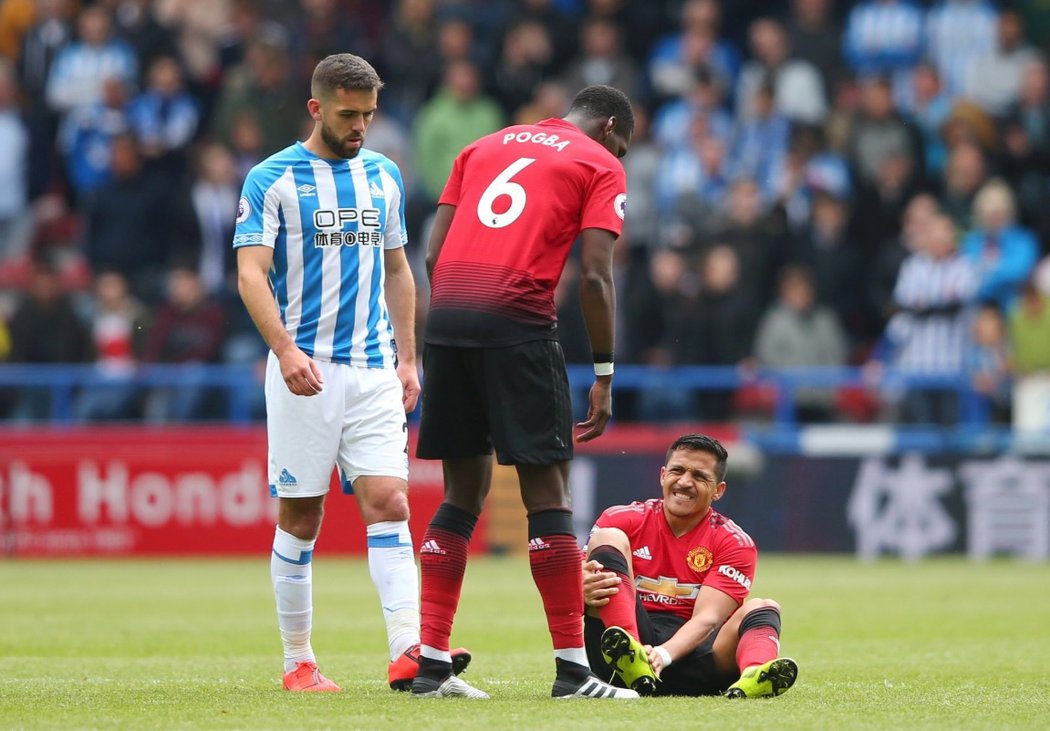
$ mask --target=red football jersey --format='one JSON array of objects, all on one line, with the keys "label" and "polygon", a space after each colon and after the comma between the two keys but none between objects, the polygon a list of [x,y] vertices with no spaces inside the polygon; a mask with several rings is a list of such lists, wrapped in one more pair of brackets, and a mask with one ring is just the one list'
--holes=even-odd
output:
[{"label": "red football jersey", "polygon": [[757,559],[757,549],[753,540],[730,519],[711,509],[703,520],[690,532],[678,538],[673,534],[664,515],[662,498],[607,508],[596,520],[595,526],[617,528],[625,532],[632,548],[632,561],[637,594],[648,611],[674,613],[686,619],[690,618],[701,586],[710,586],[727,594],[741,604],[748,595],[754,578]]},{"label": "red football jersey", "polygon": [[480,139],[465,148],[456,159],[439,203],[456,206],[454,218],[432,273],[430,313],[427,320],[426,341],[434,344],[479,347],[504,346],[536,339],[556,339],[556,310],[552,295],[574,241],[585,228],[601,228],[620,236],[626,204],[626,178],[622,165],[614,155],[570,123],[560,119],[547,119],[537,124],[512,126]]}]

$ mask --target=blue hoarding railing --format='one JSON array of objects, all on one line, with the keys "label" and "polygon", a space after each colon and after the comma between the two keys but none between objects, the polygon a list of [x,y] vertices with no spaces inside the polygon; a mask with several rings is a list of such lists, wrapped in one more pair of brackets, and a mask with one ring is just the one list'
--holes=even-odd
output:
[{"label": "blue hoarding railing", "polygon": [[[796,397],[800,389],[870,388],[877,393],[879,389],[892,388],[904,393],[917,389],[953,392],[958,396],[960,424],[977,426],[988,422],[989,410],[985,398],[973,389],[968,376],[906,373],[889,369],[881,373],[877,383],[872,383],[870,374],[859,368],[806,368],[750,370],[726,366],[692,366],[663,368],[635,365],[618,365],[613,383],[617,392],[671,389],[678,391],[734,390],[749,385],[771,389],[775,396],[772,420],[774,426],[793,426],[797,421]],[[17,393],[23,389],[34,389],[50,397],[45,419],[58,424],[71,423],[76,419],[74,406],[78,395],[95,388],[123,385],[141,389],[192,387],[212,389],[225,393],[225,418],[232,423],[247,423],[253,418],[252,405],[262,387],[258,371],[250,366],[213,365],[150,365],[119,376],[90,365],[0,365],[0,388]],[[572,365],[568,370],[571,386],[575,393],[585,392],[594,379],[590,366]]]}]

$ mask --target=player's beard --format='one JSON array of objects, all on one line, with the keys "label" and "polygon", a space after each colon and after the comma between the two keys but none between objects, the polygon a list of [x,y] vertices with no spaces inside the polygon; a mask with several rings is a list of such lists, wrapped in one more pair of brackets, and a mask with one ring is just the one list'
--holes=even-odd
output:
[{"label": "player's beard", "polygon": [[359,152],[361,147],[354,148],[350,146],[350,142],[359,141],[363,144],[364,136],[357,137],[341,138],[336,135],[329,127],[322,122],[321,129],[321,138],[331,151],[340,157],[347,159],[355,157]]}]

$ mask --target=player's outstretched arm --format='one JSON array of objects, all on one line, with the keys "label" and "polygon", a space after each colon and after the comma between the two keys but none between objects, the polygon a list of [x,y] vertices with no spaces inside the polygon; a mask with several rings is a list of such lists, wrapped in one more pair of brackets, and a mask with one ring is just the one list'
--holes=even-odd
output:
[{"label": "player's outstretched arm", "polygon": [[[591,228],[583,231],[581,237],[580,284],[581,307],[592,352],[599,354],[607,354],[611,362],[614,345],[615,317],[615,291],[612,269],[613,248],[616,238],[609,230]],[[589,393],[589,405],[586,419],[576,425],[584,431],[575,437],[578,442],[590,441],[603,433],[611,417],[611,395],[612,373],[605,375],[597,375]]]},{"label": "player's outstretched arm", "polygon": [[[681,626],[675,634],[661,646],[673,661],[686,656],[702,643],[712,631],[723,624],[739,606],[737,600],[714,587],[702,587],[693,608],[693,614],[687,622]],[[659,650],[647,646],[650,662],[657,676],[666,665],[663,655]]]},{"label": "player's outstretched arm", "polygon": [[279,360],[283,379],[291,392],[297,395],[310,396],[320,392],[323,387],[323,379],[315,363],[295,343],[286,330],[280,316],[268,278],[268,273],[273,260],[273,250],[266,246],[243,246],[237,249],[238,277],[238,290],[247,310],[264,340]]}]

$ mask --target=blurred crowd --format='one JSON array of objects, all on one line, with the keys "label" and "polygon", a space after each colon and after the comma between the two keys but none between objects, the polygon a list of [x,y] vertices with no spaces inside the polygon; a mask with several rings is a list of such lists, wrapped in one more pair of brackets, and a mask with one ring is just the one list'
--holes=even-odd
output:
[{"label": "blurred crowd", "polygon": [[[637,103],[635,139],[625,162],[629,184],[627,228],[616,250],[619,304],[616,362],[656,365],[731,365],[745,372],[788,366],[864,366],[871,388],[811,388],[798,393],[799,415],[808,421],[887,419],[951,423],[960,409],[952,391],[917,390],[900,399],[879,375],[893,371],[969,378],[995,420],[1008,421],[1017,382],[1050,372],[1050,48],[1050,10],[1044,1],[912,0],[651,0],[0,0],[0,361],[16,363],[92,363],[113,382],[78,396],[75,414],[84,420],[209,418],[222,411],[203,389],[140,393],[121,382],[141,364],[258,363],[265,350],[237,297],[231,240],[241,181],[253,164],[309,133],[309,77],[318,59],[347,50],[371,60],[386,83],[367,144],[400,164],[408,188],[409,255],[420,275],[428,222],[456,153],[468,142],[503,125],[561,116],[577,90],[595,82],[618,86]],[[772,395],[759,388],[685,394],[670,385],[624,397],[620,417],[726,419],[769,411]],[[563,345],[569,362],[590,362],[570,264],[557,292]],[[46,417],[47,394],[25,389],[0,397],[0,418]],[[426,280],[420,276],[420,323],[425,316]]]}]

